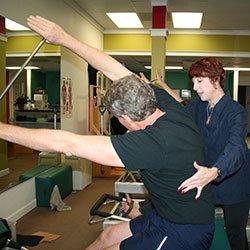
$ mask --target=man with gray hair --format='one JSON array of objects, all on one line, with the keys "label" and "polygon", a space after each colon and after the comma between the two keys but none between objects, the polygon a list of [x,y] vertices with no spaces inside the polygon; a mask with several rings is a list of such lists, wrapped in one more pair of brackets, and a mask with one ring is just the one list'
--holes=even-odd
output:
[{"label": "man with gray hair", "polygon": [[98,50],[76,40],[57,25],[41,17],[30,16],[27,24],[35,31],[39,33],[51,42],[62,45],[70,49],[114,81],[105,97],[105,104],[107,108],[130,132],[123,135],[113,136],[97,136],[79,135],[62,130],[34,129],[21,128],[0,123],[0,138],[27,146],[38,150],[55,151],[84,158],[106,165],[124,167],[128,170],[139,170],[142,180],[148,191],[151,203],[149,209],[141,209],[143,214],[132,220],[105,229],[97,239],[87,249],[205,249],[209,249],[212,241],[214,229],[214,209],[212,204],[210,186],[206,186],[199,200],[195,200],[195,191],[191,191],[185,194],[177,191],[178,186],[186,179],[194,174],[193,161],[199,161],[202,165],[204,158],[203,152],[204,146],[200,134],[191,117],[187,115],[182,106],[162,90],[150,84],[146,84],[113,58]]},{"label": "man with gray hair", "polygon": [[104,99],[104,102],[107,108],[111,113],[117,117],[121,117],[123,115],[129,116],[132,120],[137,121],[141,121],[153,113],[156,109],[156,100],[154,92],[152,88],[147,84],[143,84],[141,80],[137,76],[133,74],[128,77],[125,77],[113,82],[112,86],[108,89]]}]

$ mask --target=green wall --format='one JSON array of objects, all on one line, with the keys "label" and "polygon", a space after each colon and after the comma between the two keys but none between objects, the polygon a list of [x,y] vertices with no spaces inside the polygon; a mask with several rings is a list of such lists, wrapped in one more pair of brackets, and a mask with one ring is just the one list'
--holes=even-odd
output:
[{"label": "green wall", "polygon": [[[5,56],[6,54],[6,42],[0,40],[0,92],[2,93],[6,85],[6,68],[5,70],[6,62]],[[0,140],[0,171],[6,168],[7,168],[7,142],[2,140]],[[6,122],[6,98],[4,97],[0,102],[0,121],[5,122]]]},{"label": "green wall", "polygon": [[49,101],[50,105],[60,104],[60,74],[59,70],[58,72],[50,71],[52,72],[47,72],[45,73],[46,83],[46,88],[48,92]]},{"label": "green wall", "polygon": [[42,88],[45,89],[46,85],[45,74],[42,72],[36,70],[32,70],[31,73],[31,94],[32,100],[36,89],[38,88]]},{"label": "green wall", "polygon": [[58,71],[50,71],[42,72],[34,70],[33,70],[31,74],[31,94],[33,98],[36,88],[42,88],[46,90],[47,90],[48,96],[48,101],[51,107],[52,106],[53,106],[60,103],[60,72]]}]

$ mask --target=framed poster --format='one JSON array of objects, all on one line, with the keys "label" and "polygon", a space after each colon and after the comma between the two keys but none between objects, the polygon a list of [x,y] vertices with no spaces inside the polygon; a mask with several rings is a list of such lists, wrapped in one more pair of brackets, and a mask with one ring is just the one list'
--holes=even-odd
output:
[{"label": "framed poster", "polygon": [[72,85],[71,78],[67,77],[63,77],[62,79],[61,92],[61,108],[62,116],[67,117],[71,117],[72,115],[73,104],[72,93]]}]

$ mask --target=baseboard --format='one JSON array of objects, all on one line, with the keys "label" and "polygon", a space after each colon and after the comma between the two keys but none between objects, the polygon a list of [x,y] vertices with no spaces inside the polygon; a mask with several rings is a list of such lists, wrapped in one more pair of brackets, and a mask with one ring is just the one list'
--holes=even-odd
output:
[{"label": "baseboard", "polygon": [[9,168],[7,168],[0,171],[0,177],[2,177],[9,174],[10,173]]},{"label": "baseboard", "polygon": [[34,200],[33,200],[25,206],[19,209],[14,213],[10,215],[7,219],[8,220],[12,221],[16,221],[29,212],[37,206],[36,204],[37,202],[35,198]]}]

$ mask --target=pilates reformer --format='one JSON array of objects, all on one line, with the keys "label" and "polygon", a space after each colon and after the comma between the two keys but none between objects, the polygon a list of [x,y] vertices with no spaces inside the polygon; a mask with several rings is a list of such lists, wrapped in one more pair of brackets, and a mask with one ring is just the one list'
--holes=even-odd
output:
[{"label": "pilates reformer", "polygon": [[115,183],[114,190],[115,188],[115,195],[119,195],[121,193],[134,194],[138,194],[143,195],[147,194],[147,191],[144,185],[141,181],[139,172],[135,171],[126,171],[121,175]]},{"label": "pilates reformer", "polygon": [[131,172],[127,171],[121,175],[115,183],[115,195],[105,194],[100,197],[92,207],[90,211],[90,215],[89,224],[97,223],[99,222],[103,222],[103,228],[120,223],[126,221],[131,220],[127,216],[133,208],[133,203],[129,204],[129,210],[125,213],[122,208],[122,203],[127,200],[123,198],[124,194],[128,194],[132,195],[133,201],[138,202],[143,201],[147,195],[147,191],[144,185],[140,179],[139,172],[135,171]]},{"label": "pilates reformer", "polygon": [[136,202],[143,201],[140,199],[133,199],[133,201],[129,204],[129,208],[127,212],[124,212],[122,208],[122,202],[126,202],[126,199],[121,196],[117,196],[108,194],[103,194],[95,203],[90,210],[90,213],[89,224],[95,224],[93,223],[103,222],[103,229],[104,229],[112,225],[118,224],[122,222],[126,222],[130,221],[130,218],[128,218],[128,215],[131,211],[133,207],[134,201]]}]

